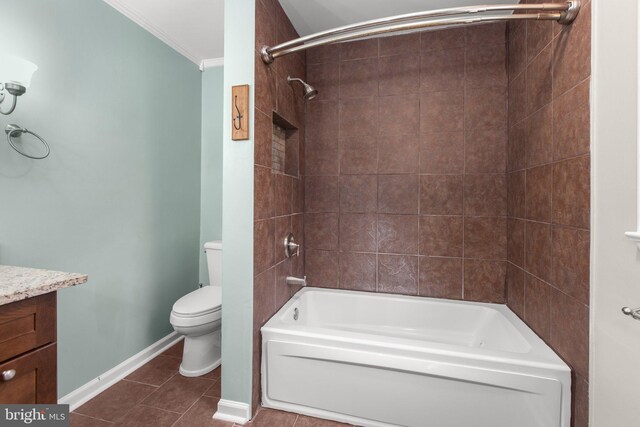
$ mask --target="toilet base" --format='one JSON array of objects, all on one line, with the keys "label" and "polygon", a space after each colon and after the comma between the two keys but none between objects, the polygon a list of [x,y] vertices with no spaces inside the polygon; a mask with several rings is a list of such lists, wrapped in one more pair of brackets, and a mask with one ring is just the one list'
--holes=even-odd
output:
[{"label": "toilet base", "polygon": [[195,377],[207,374],[217,368],[221,363],[221,332],[219,328],[211,333],[198,336],[185,336],[183,355],[181,364],[178,372],[185,377]]},{"label": "toilet base", "polygon": [[185,370],[182,363],[179,368],[179,372],[182,376],[189,377],[198,377],[206,374],[212,371],[222,364],[220,358],[211,365],[200,370],[194,371]]}]

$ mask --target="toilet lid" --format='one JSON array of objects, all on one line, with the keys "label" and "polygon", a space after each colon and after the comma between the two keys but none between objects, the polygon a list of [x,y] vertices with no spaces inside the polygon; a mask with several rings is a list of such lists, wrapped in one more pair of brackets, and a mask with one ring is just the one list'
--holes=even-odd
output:
[{"label": "toilet lid", "polygon": [[204,286],[180,298],[173,306],[173,312],[181,316],[189,317],[203,315],[220,309],[222,301],[221,300],[221,286]]}]

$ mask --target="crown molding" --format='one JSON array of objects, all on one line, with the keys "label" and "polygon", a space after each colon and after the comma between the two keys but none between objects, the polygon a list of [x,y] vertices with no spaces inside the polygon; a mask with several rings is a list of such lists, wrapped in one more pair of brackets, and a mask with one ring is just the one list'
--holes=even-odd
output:
[{"label": "crown molding", "polygon": [[191,51],[178,43],[164,32],[155,26],[151,24],[135,11],[125,4],[126,0],[102,0],[106,3],[143,28],[166,44],[192,62],[199,66],[201,65],[201,60]]},{"label": "crown molding", "polygon": [[208,68],[216,67],[225,65],[224,64],[224,57],[221,57],[217,58],[211,58],[202,60],[200,64],[200,70],[203,71]]}]

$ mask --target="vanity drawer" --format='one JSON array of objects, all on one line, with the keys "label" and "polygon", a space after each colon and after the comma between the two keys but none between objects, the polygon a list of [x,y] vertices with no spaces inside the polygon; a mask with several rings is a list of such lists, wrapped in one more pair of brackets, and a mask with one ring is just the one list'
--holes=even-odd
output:
[{"label": "vanity drawer", "polygon": [[56,364],[56,344],[51,344],[21,356],[0,365],[0,404],[38,404],[57,403]]},{"label": "vanity drawer", "polygon": [[0,306],[0,362],[5,361],[34,349],[55,341],[56,337],[56,293],[52,292],[47,294]]}]

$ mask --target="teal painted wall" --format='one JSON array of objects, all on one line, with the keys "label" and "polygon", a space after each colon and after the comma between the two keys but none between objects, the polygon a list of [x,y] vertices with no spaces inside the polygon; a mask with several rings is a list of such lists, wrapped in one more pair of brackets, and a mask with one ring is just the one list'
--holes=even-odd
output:
[{"label": "teal painted wall", "polygon": [[222,166],[223,150],[222,146],[223,122],[223,90],[224,70],[222,66],[206,68],[202,75],[202,124],[201,195],[200,251],[200,283],[207,284],[209,279],[207,270],[206,259],[203,248],[205,242],[222,239]]},{"label": "teal painted wall", "polygon": [[0,138],[0,263],[89,273],[89,283],[59,292],[58,314],[59,392],[60,397],[111,368],[172,331],[168,318],[174,300],[197,286],[200,232],[201,74],[193,64],[100,0],[22,0],[1,2],[0,52],[23,56],[39,65],[29,91],[19,99],[17,111],[10,116],[0,116],[1,128],[12,121],[46,136],[53,152],[47,160],[35,161],[20,157]]},{"label": "teal painted wall", "polygon": [[231,89],[233,85],[250,84],[250,104],[249,111],[254,112],[254,90],[255,0],[225,0],[224,66],[223,161],[223,283],[222,362],[225,367],[222,372],[222,399],[251,404],[252,364],[253,280],[253,224],[254,210],[253,177],[254,173],[253,114],[249,113],[250,139],[245,141],[231,141]]}]

